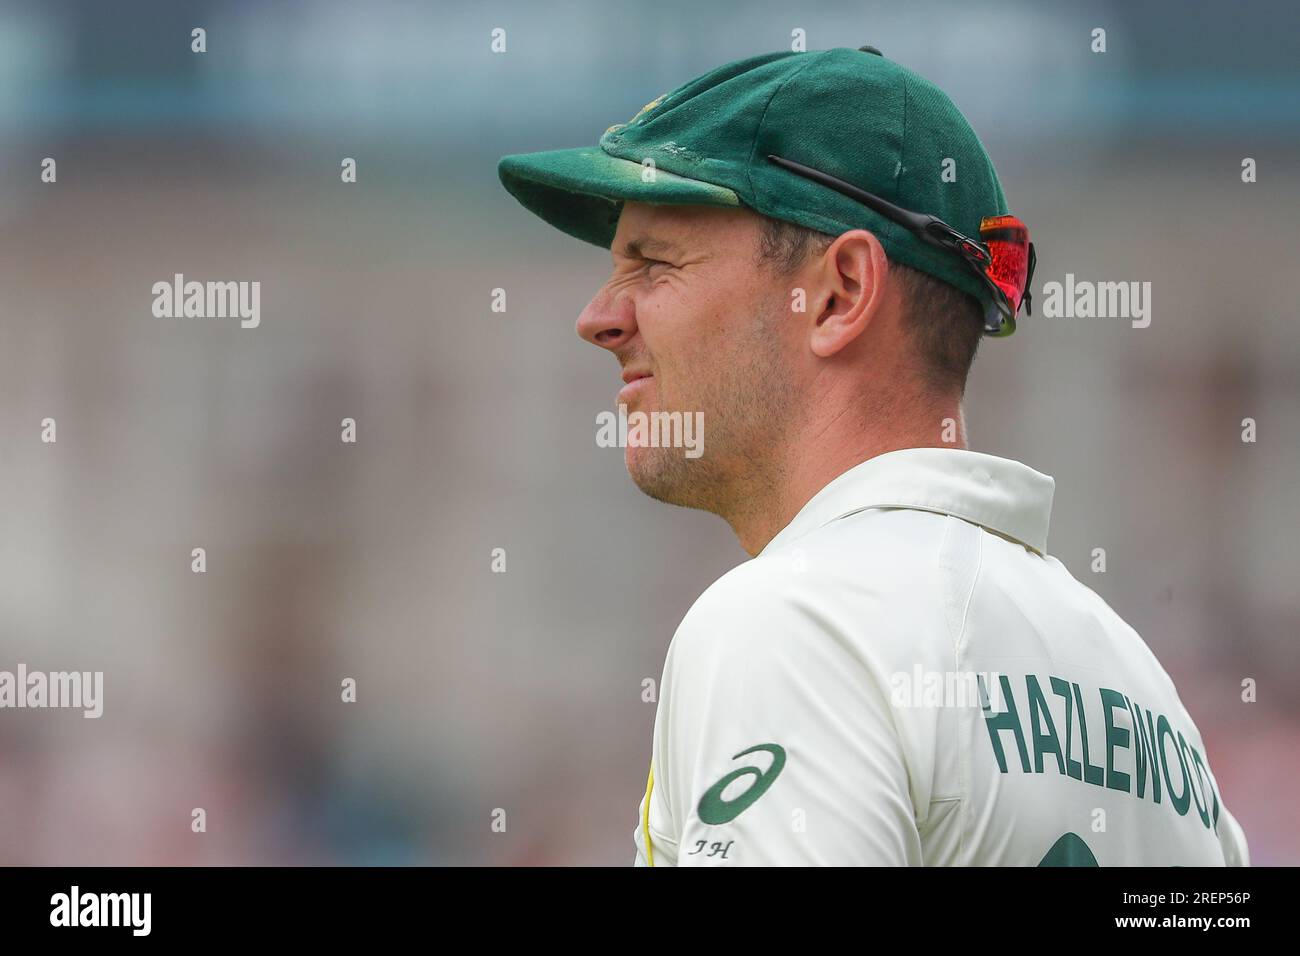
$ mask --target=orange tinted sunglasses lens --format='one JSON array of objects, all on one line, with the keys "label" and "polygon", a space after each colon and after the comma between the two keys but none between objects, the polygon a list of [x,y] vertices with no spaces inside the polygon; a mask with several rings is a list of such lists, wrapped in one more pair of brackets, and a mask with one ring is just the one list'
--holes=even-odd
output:
[{"label": "orange tinted sunglasses lens", "polygon": [[989,250],[991,258],[985,270],[990,280],[1006,295],[1013,316],[1018,311],[1030,278],[1031,261],[1029,232],[1025,224],[1013,214],[983,218],[980,228],[980,238]]}]

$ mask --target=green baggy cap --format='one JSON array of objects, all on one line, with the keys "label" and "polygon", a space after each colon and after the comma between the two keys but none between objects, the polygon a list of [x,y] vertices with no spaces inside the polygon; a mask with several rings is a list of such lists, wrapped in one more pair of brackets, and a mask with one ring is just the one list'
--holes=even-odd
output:
[{"label": "green baggy cap", "polygon": [[973,129],[948,96],[930,82],[870,49],[841,48],[817,52],[777,52],[723,65],[649,103],[631,121],[608,128],[597,146],[505,156],[498,165],[501,183],[525,207],[565,233],[606,248],[611,246],[623,201],[750,208],[759,213],[833,235],[861,227],[877,235],[891,258],[943,280],[988,304],[989,290],[957,257],[929,245],[904,228],[834,190],[777,166],[766,158],[772,153],[835,176],[908,210],[935,215],[966,236],[978,236],[982,218],[1009,212],[993,165]]}]

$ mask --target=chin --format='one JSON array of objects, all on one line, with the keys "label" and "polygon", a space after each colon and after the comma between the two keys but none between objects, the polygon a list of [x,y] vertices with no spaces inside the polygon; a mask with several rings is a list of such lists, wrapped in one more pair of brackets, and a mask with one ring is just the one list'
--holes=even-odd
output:
[{"label": "chin", "polygon": [[629,475],[633,481],[641,490],[646,491],[648,486],[653,486],[658,483],[656,475],[659,470],[658,464],[654,459],[662,449],[629,446],[624,449],[625,465]]},{"label": "chin", "polygon": [[663,502],[688,507],[697,507],[692,490],[692,483],[695,476],[689,473],[689,462],[679,448],[633,447],[625,448],[625,463],[630,477],[640,491],[650,497]]}]

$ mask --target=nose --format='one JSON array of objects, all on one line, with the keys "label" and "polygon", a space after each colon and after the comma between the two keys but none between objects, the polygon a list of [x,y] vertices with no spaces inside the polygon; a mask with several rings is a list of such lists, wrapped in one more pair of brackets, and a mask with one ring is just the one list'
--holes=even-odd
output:
[{"label": "nose", "polygon": [[614,352],[626,344],[636,335],[635,305],[631,296],[622,291],[612,292],[603,287],[583,310],[576,323],[576,332],[583,340]]}]

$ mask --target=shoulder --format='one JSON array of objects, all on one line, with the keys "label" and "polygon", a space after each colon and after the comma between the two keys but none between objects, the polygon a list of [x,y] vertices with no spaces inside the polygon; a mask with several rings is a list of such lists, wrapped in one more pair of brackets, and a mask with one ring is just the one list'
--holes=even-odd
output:
[{"label": "shoulder", "polygon": [[838,519],[780,548],[765,552],[724,574],[694,602],[675,634],[670,655],[695,660],[742,656],[748,661],[771,659],[796,669],[840,665],[850,662],[883,664],[898,653],[910,656],[927,634],[946,635],[943,594],[948,588],[948,572],[939,560],[945,529],[944,516],[910,511],[873,511]]},{"label": "shoulder", "polygon": [[682,622],[683,627],[710,626],[734,621],[753,625],[761,623],[772,613],[784,615],[798,614],[798,609],[807,599],[799,585],[800,567],[787,554],[780,557],[759,555],[733,568],[708,587],[692,605]]},{"label": "shoulder", "polygon": [[749,608],[748,614],[759,615],[773,610],[817,616],[848,603],[853,613],[872,612],[894,614],[909,606],[928,606],[949,583],[950,572],[957,563],[975,564],[982,529],[947,515],[903,508],[874,508],[839,517],[791,541],[776,544],[722,577],[702,595],[691,612],[714,613],[721,609]]},{"label": "shoulder", "polygon": [[765,603],[790,603],[829,598],[848,586],[860,586],[863,581],[873,583],[873,592],[879,599],[907,598],[912,591],[929,585],[955,526],[968,528],[971,534],[979,534],[979,528],[943,514],[903,508],[874,508],[837,518],[791,541],[778,543],[719,578],[700,598],[695,606],[705,609],[747,599]]},{"label": "shoulder", "polygon": [[704,591],[687,612],[673,637],[669,652],[669,663],[700,674],[735,659],[751,666],[756,660],[789,654],[793,647],[819,641],[827,632],[814,612],[815,598],[798,581],[798,573],[787,560],[758,556],[729,571]]}]

